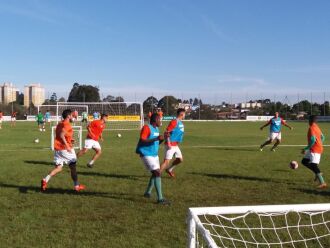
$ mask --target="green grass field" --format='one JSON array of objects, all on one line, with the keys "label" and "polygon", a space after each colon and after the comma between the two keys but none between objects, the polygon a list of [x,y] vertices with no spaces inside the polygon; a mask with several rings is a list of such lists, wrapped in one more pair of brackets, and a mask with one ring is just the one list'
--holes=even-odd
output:
[{"label": "green grass field", "polygon": [[[186,215],[189,207],[270,204],[288,204],[329,202],[330,191],[316,191],[311,172],[301,166],[296,171],[289,169],[288,164],[291,160],[301,161],[300,147],[296,146],[280,147],[274,154],[267,149],[260,153],[256,147],[267,138],[268,132],[259,130],[260,123],[231,122],[187,123],[185,127],[186,133],[182,149],[185,161],[183,165],[176,170],[177,178],[173,180],[164,175],[163,180],[163,193],[172,203],[171,207],[155,205],[156,195],[151,199],[142,198],[149,176],[135,151],[138,135],[137,131],[121,132],[123,138],[116,138],[117,132],[105,132],[105,139],[102,156],[93,169],[88,169],[85,165],[92,154],[90,153],[78,162],[79,181],[87,186],[87,190],[78,194],[73,192],[71,179],[67,167],[62,173],[51,179],[47,193],[40,193],[39,188],[40,181],[52,167],[53,154],[50,150],[50,132],[40,133],[34,123],[17,123],[16,128],[10,128],[6,122],[0,132],[0,155],[1,159],[0,172],[0,247],[186,247]],[[291,131],[285,128],[283,132],[283,145],[305,145],[306,139],[307,123],[291,123],[295,129]],[[330,156],[330,147],[326,147],[321,166],[326,180],[330,180],[329,160]],[[320,124],[326,137],[330,137],[330,123]],[[34,143],[35,138],[41,139],[39,144]],[[159,156],[163,158],[163,147]]]}]

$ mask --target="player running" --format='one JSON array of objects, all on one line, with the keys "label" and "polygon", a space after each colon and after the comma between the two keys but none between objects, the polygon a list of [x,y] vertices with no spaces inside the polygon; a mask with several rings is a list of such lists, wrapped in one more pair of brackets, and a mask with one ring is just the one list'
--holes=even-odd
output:
[{"label": "player running", "polygon": [[45,122],[45,123],[49,123],[50,127],[51,125],[51,114],[49,110],[47,110],[44,116]]},{"label": "player running", "polygon": [[90,162],[88,162],[87,167],[91,168],[93,167],[96,160],[100,157],[101,153],[101,147],[99,141],[99,140],[103,141],[102,133],[106,125],[105,126],[108,116],[109,115],[103,114],[102,114],[100,120],[95,120],[90,123],[87,127],[88,132],[87,137],[85,141],[85,145],[83,149],[77,154],[78,158],[86,153],[89,149],[93,149],[95,152],[95,154]]},{"label": "player running", "polygon": [[100,113],[95,111],[93,114],[93,120],[99,120],[100,117]]},{"label": "player running", "polygon": [[276,112],[274,117],[267,122],[266,124],[259,128],[262,130],[269,125],[270,125],[270,134],[268,140],[260,146],[260,151],[263,151],[263,149],[265,146],[270,144],[276,141],[272,148],[271,147],[271,151],[275,152],[275,150],[277,147],[281,142],[281,133],[282,125],[283,125],[293,130],[293,128],[289,125],[287,124],[285,120],[284,120],[280,117],[278,112]]},{"label": "player running", "polygon": [[3,112],[1,110],[0,112],[0,129],[2,129],[3,116]]},{"label": "player running", "polygon": [[11,115],[11,127],[15,127],[16,126],[16,122],[17,112],[15,111],[13,111]]},{"label": "player running", "polygon": [[[184,125],[182,121],[184,120],[185,116],[185,109],[181,108],[180,107],[177,111],[177,117],[176,119],[171,121],[166,129],[165,134],[165,140],[166,138],[165,147],[165,157],[163,162],[161,166],[161,171],[162,173],[165,169],[167,173],[168,173],[170,177],[175,177],[174,171],[173,171],[176,166],[183,162],[183,156],[181,151],[179,147],[179,144],[183,141],[184,131]],[[173,158],[174,157],[175,159],[170,167],[169,166],[170,162]]]},{"label": "player running", "polygon": [[88,114],[85,110],[83,113],[82,111],[82,118],[81,123],[85,123],[83,122],[88,123]]},{"label": "player running", "polygon": [[55,167],[45,178],[41,180],[41,190],[45,191],[47,187],[47,184],[51,178],[57,174],[62,171],[63,165],[66,164],[69,166],[71,173],[71,177],[74,183],[74,191],[80,191],[85,189],[85,186],[78,183],[78,178],[76,170],[76,166],[77,158],[73,146],[74,141],[73,138],[73,129],[70,123],[72,120],[72,113],[69,109],[63,111],[62,116],[63,120],[56,126],[56,135],[54,143],[55,155],[54,157]]},{"label": "player running", "polygon": [[302,150],[302,154],[304,154],[304,158],[302,160],[302,164],[315,173],[315,181],[319,181],[318,189],[323,189],[327,187],[327,185],[324,180],[321,172],[318,165],[319,165],[321,157],[321,155],[323,152],[323,143],[325,139],[325,138],[322,132],[316,122],[317,122],[317,116],[313,115],[309,117],[309,127],[307,136],[308,140],[308,146],[306,147]]},{"label": "player running", "polygon": [[157,197],[158,198],[157,203],[165,205],[171,204],[163,198],[161,184],[161,179],[160,166],[158,154],[159,150],[159,144],[164,141],[164,137],[159,133],[160,119],[158,114],[155,113],[151,116],[149,125],[144,125],[142,129],[140,134],[140,138],[136,149],[136,153],[140,155],[140,157],[144,164],[147,170],[151,172],[151,176],[146,190],[143,196],[150,199],[153,187],[156,187]]},{"label": "player running", "polygon": [[36,119],[38,126],[40,132],[45,131],[45,125],[44,116],[40,110],[36,117]]},{"label": "player running", "polygon": [[72,120],[73,122],[78,121],[78,111],[75,109],[72,114],[72,118],[73,116]]}]

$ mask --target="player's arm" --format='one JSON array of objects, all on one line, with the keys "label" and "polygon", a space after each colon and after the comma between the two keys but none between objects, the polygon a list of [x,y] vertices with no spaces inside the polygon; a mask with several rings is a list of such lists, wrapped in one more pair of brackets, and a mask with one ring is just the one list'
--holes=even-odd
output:
[{"label": "player's arm", "polygon": [[140,142],[146,144],[150,144],[156,141],[158,141],[162,142],[164,139],[165,138],[161,135],[157,137],[150,139],[148,138],[150,134],[150,130],[148,126],[145,126],[141,131],[140,138]]},{"label": "player's arm", "polygon": [[70,152],[71,152],[71,148],[67,142],[65,137],[66,133],[67,132],[63,129],[62,128],[60,135],[60,137],[65,146],[67,151]]},{"label": "player's arm", "polygon": [[323,144],[325,140],[325,137],[323,133],[321,133],[321,140]]},{"label": "player's arm", "polygon": [[264,130],[263,129],[271,124],[271,120],[270,119],[267,123],[260,127],[260,130]]},{"label": "player's arm", "polygon": [[292,130],[293,130],[293,126],[292,128],[288,123],[287,125],[287,122],[282,119],[281,121],[282,125],[286,126],[287,127]]},{"label": "player's arm", "polygon": [[165,131],[164,135],[166,139],[169,138],[170,134],[176,126],[177,124],[176,120],[172,120],[167,127]]},{"label": "player's arm", "polygon": [[315,144],[316,140],[316,136],[314,135],[312,135],[309,141],[309,144],[304,148],[303,148],[302,152],[303,154],[307,151],[311,149],[311,147]]}]

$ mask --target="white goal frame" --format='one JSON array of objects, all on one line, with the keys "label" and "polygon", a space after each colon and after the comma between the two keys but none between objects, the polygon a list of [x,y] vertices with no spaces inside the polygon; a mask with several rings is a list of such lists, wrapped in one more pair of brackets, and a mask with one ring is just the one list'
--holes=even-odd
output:
[{"label": "white goal frame", "polygon": [[268,205],[246,206],[213,207],[189,208],[187,221],[188,223],[188,239],[187,248],[194,248],[198,247],[197,235],[200,235],[209,248],[218,248],[218,246],[212,237],[209,230],[204,227],[199,217],[205,215],[236,215],[250,213],[271,213],[278,214],[292,212],[296,212],[300,213],[306,212],[313,213],[315,212],[330,211],[330,203],[324,203],[322,204],[309,204],[287,205]]},{"label": "white goal frame", "polygon": [[62,104],[58,105],[60,104],[54,105],[56,106],[56,110],[57,122],[58,123],[61,121],[62,117],[61,118],[62,113],[59,110],[60,105],[62,107],[66,107],[72,110],[74,108],[83,108],[87,109],[85,110],[88,114],[88,104],[87,106],[85,102],[85,105],[81,104],[83,105],[77,104],[70,104],[64,103],[66,104]]},{"label": "white goal frame", "polygon": [[[74,134],[74,138],[78,134],[79,141],[75,140],[74,147],[72,148],[81,150],[82,148],[82,143],[83,139],[82,134],[82,126],[72,126]],[[54,152],[54,148],[55,134],[56,126],[52,126],[51,133],[51,148]]]},{"label": "white goal frame", "polygon": [[[98,105],[102,106],[102,105],[106,106],[111,105],[116,106],[120,105],[125,104],[129,106],[134,104],[139,105],[140,108],[137,114],[139,115],[139,121],[135,120],[131,121],[132,120],[107,120],[110,124],[110,130],[139,130],[143,127],[144,123],[143,104],[140,102],[57,102],[57,106],[66,106],[72,108],[82,106]],[[138,122],[139,124],[137,128],[119,128],[111,125],[111,122],[115,123],[134,122]],[[87,111],[89,115],[91,115],[94,113],[89,113],[88,111],[92,111],[89,107]],[[117,115],[113,115],[110,113],[105,113],[112,117]],[[122,114],[118,114],[119,116]]]}]

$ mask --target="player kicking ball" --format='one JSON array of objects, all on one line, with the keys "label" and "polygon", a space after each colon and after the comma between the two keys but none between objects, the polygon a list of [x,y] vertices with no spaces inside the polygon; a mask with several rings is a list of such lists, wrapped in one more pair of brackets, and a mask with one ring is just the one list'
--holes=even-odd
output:
[{"label": "player kicking ball", "polygon": [[274,117],[267,122],[266,124],[259,128],[262,130],[266,127],[270,125],[270,134],[268,140],[260,146],[260,151],[263,151],[263,148],[268,145],[273,143],[275,140],[275,143],[271,149],[271,151],[275,152],[276,149],[281,142],[281,133],[282,125],[283,125],[293,130],[293,128],[289,125],[287,124],[285,120],[284,120],[280,117],[278,112],[276,112]]},{"label": "player kicking ball", "polygon": [[323,189],[327,187],[327,185],[324,180],[321,172],[318,165],[319,165],[321,157],[321,155],[323,152],[323,143],[325,139],[325,138],[322,132],[316,122],[317,122],[317,118],[315,115],[311,115],[309,119],[309,127],[307,136],[308,140],[308,146],[306,147],[302,150],[302,154],[304,154],[304,158],[302,160],[302,164],[312,171],[315,175],[315,181],[319,181],[318,189]]},{"label": "player kicking ball", "polygon": [[101,155],[101,147],[99,141],[99,140],[103,141],[102,134],[103,130],[104,130],[108,115],[104,114],[102,114],[100,120],[93,120],[87,127],[88,132],[87,137],[85,141],[85,145],[83,149],[77,154],[78,158],[85,154],[88,150],[92,149],[96,152],[92,159],[87,165],[87,167],[91,168],[93,167],[95,162]]},{"label": "player kicking ball", "polygon": [[[165,140],[166,138],[165,147],[165,156],[164,161],[161,166],[161,171],[162,173],[165,169],[167,173],[168,173],[170,177],[175,177],[174,170],[174,168],[178,165],[183,162],[183,158],[182,153],[179,147],[179,144],[183,141],[184,131],[184,125],[182,121],[184,120],[185,116],[185,109],[181,108],[180,107],[177,111],[177,117],[176,119],[171,121],[166,129],[165,134]],[[170,167],[169,168],[170,162],[173,158],[174,158],[175,158]]]},{"label": "player kicking ball", "polygon": [[55,167],[46,177],[41,180],[41,191],[46,191],[48,182],[51,178],[57,174],[62,171],[63,165],[66,164],[69,166],[71,173],[71,177],[74,183],[74,190],[78,192],[85,189],[85,186],[78,183],[78,178],[76,170],[76,166],[77,158],[75,152],[73,148],[73,129],[70,122],[72,121],[72,113],[69,109],[63,111],[62,116],[63,120],[56,126],[56,134],[54,143],[55,155],[54,157]]},{"label": "player kicking ball", "polygon": [[157,204],[167,205],[171,204],[166,200],[164,199],[162,194],[161,179],[160,166],[158,154],[159,150],[159,144],[163,142],[164,138],[159,132],[159,127],[161,123],[160,116],[155,113],[151,116],[149,125],[144,125],[142,129],[140,134],[140,138],[136,149],[136,153],[140,155],[140,157],[146,168],[151,174],[147,188],[143,196],[150,199],[153,187],[157,188],[156,189],[158,201],[157,199]]}]

